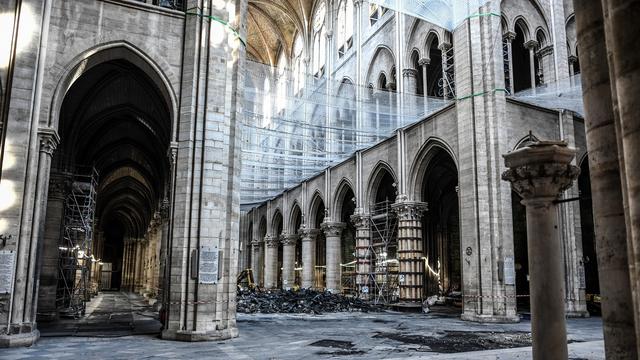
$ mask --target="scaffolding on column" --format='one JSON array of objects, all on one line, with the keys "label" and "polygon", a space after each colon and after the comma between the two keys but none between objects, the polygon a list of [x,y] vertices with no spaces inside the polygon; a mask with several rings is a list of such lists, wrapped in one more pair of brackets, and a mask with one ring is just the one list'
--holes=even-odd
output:
[{"label": "scaffolding on column", "polygon": [[399,265],[397,257],[397,236],[398,220],[396,215],[391,211],[391,201],[385,201],[373,205],[371,209],[371,215],[369,219],[371,228],[370,235],[371,237],[370,246],[367,252],[368,260],[372,264],[369,276],[369,298],[376,304],[390,304],[398,301],[399,293],[399,285],[398,281]]},{"label": "scaffolding on column", "polygon": [[93,228],[96,199],[96,192],[98,175],[96,169],[92,168],[85,173],[73,175],[71,188],[65,200],[63,233],[62,242],[59,246],[58,266],[59,276],[56,298],[56,305],[61,316],[77,318],[84,315],[85,304],[89,299],[91,281],[90,277],[92,263],[97,261],[92,254]]}]

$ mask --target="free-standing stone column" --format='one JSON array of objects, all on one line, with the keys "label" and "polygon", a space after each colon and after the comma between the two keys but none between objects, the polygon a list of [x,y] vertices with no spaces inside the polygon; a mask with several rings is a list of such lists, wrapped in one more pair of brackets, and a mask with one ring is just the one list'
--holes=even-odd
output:
[{"label": "free-standing stone column", "polygon": [[255,240],[251,242],[253,254],[252,252],[251,263],[252,272],[255,284],[259,286],[261,285],[261,280],[260,282],[262,272],[260,266],[261,241]]},{"label": "free-standing stone column", "polygon": [[444,99],[448,99],[451,94],[449,94],[449,89],[448,85],[447,72],[448,63],[449,61],[447,53],[452,46],[450,43],[444,42],[437,47],[441,50],[442,66],[442,91]]},{"label": "free-standing stone column", "polygon": [[316,238],[319,231],[318,229],[301,228],[299,232],[301,236],[302,244],[302,260],[303,264],[302,277],[302,288],[312,288],[314,284],[314,273],[316,254]]},{"label": "free-standing stone column", "polygon": [[566,190],[578,176],[580,169],[570,164],[575,155],[575,150],[567,147],[566,142],[535,142],[529,146],[504,155],[506,166],[510,169],[503,173],[503,179],[511,182],[513,190],[521,196],[526,209],[530,284],[531,320],[533,343],[533,359],[564,359],[568,357],[565,319],[564,288],[564,270],[562,246],[559,232],[557,200],[562,191]]},{"label": "free-standing stone column", "polygon": [[345,227],[345,223],[335,222],[324,222],[322,225],[322,230],[324,231],[326,240],[326,287],[327,291],[337,293],[341,292],[341,236],[342,232]]},{"label": "free-standing stone column", "polygon": [[278,240],[278,236],[267,235],[265,238],[266,249],[265,256],[265,266],[264,287],[267,289],[273,289],[277,288],[277,276],[278,272],[277,270]]},{"label": "free-standing stone column", "polygon": [[398,214],[398,256],[400,269],[399,272],[399,299],[401,303],[416,304],[420,304],[423,297],[424,270],[422,228],[421,218],[423,213],[427,210],[427,203],[403,201],[392,205],[392,209]]},{"label": "free-standing stone column", "polygon": [[283,248],[283,253],[282,288],[286,290],[290,289],[294,285],[295,281],[295,248],[299,235],[295,234],[287,234],[281,236],[282,240]]},{"label": "free-standing stone column", "polygon": [[[575,13],[579,50],[579,54],[590,54],[580,59],[582,84],[584,103],[587,146],[589,153],[589,161],[594,225],[597,255],[600,291],[603,299],[602,310],[606,359],[637,358],[638,354],[636,346],[637,336],[634,332],[634,324],[633,317],[628,315],[635,313],[633,307],[625,223],[621,168],[619,160],[620,153],[616,136],[616,124],[612,99],[612,84],[605,40],[605,29],[602,3],[598,0],[575,0]],[[627,51],[624,55],[629,56],[636,54]]]},{"label": "free-standing stone column", "polygon": [[503,40],[506,44],[507,58],[507,65],[508,69],[506,69],[505,73],[505,77],[508,77],[508,81],[509,82],[505,81],[505,86],[510,93],[514,93],[513,80],[513,66],[512,45],[512,41],[516,38],[516,34],[511,31],[507,31],[503,36]]},{"label": "free-standing stone column", "polygon": [[356,229],[355,241],[356,239],[356,283],[360,298],[367,300],[369,299],[369,279],[371,271],[370,246],[371,246],[370,231],[371,228],[369,216],[362,214],[355,214],[350,218]]},{"label": "free-standing stone column", "polygon": [[538,46],[538,42],[534,40],[529,40],[523,45],[529,50],[530,66],[530,70],[531,88],[534,92],[535,94],[536,83],[535,78],[536,80],[535,58],[535,50]]}]

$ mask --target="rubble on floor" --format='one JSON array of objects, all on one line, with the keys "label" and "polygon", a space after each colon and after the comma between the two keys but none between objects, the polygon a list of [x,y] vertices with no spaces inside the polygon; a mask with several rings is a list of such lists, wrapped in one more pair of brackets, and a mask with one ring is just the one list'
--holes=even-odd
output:
[{"label": "rubble on floor", "polygon": [[257,290],[239,290],[237,296],[237,312],[242,313],[299,313],[318,314],[336,312],[363,312],[378,311],[382,309],[378,306],[374,305],[359,299],[326,292],[304,289],[298,291],[288,290],[274,290],[270,291],[255,289]]}]

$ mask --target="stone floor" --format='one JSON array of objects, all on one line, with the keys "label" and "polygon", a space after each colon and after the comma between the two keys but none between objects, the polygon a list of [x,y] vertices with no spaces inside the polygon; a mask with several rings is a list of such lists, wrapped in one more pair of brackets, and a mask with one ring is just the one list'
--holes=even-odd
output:
[{"label": "stone floor", "polygon": [[[42,337],[36,345],[29,348],[0,349],[0,359],[129,359],[133,358],[184,359],[214,358],[219,359],[305,359],[326,358],[393,359],[397,358],[446,359],[527,359],[531,357],[529,321],[525,320],[517,324],[479,324],[460,321],[451,311],[435,311],[427,315],[388,312],[382,313],[343,313],[319,315],[255,314],[237,316],[241,337],[224,342],[186,343],[165,341],[158,339],[159,325],[156,313],[137,296],[123,293],[102,293],[89,304],[86,317],[81,320],[64,320],[55,324],[41,325]],[[570,359],[604,359],[601,322],[599,318],[568,319]]]}]

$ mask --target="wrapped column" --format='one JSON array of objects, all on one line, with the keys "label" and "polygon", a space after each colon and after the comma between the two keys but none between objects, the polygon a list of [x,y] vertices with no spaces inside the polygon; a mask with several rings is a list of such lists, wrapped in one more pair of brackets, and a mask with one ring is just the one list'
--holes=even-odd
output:
[{"label": "wrapped column", "polygon": [[273,289],[277,288],[277,276],[278,272],[277,270],[278,240],[278,236],[268,235],[265,238],[266,249],[265,256],[265,263],[264,286],[267,289]]},{"label": "wrapped column", "polygon": [[283,253],[282,288],[286,290],[290,289],[295,282],[295,248],[297,240],[299,236],[295,234],[287,234],[281,236],[282,240],[283,248]]},{"label": "wrapped column", "polygon": [[371,241],[370,236],[370,220],[369,216],[362,214],[355,214],[350,218],[356,229],[355,241],[356,239],[356,283],[360,299],[369,300],[369,280],[371,271],[370,244]]},{"label": "wrapped column", "polygon": [[341,236],[346,224],[339,222],[324,222],[322,225],[322,230],[324,231],[326,240],[326,290],[333,293],[341,293]]},{"label": "wrapped column", "polygon": [[314,272],[316,253],[316,239],[319,229],[309,229],[304,227],[299,230],[302,242],[302,260],[303,264],[302,277],[302,288],[312,288],[314,283]]},{"label": "wrapped column", "polygon": [[392,205],[392,209],[398,216],[398,257],[400,270],[399,271],[399,299],[401,303],[417,304],[421,304],[423,296],[424,270],[423,252],[422,225],[421,221],[422,215],[427,209],[427,203],[403,201]]},{"label": "wrapped column", "polygon": [[568,358],[565,317],[564,290],[564,264],[562,246],[559,231],[557,200],[562,192],[570,187],[579,174],[579,168],[570,164],[575,155],[575,149],[569,148],[565,142],[546,141],[535,143],[505,155],[505,165],[510,169],[503,173],[502,179],[511,182],[513,190],[523,198],[522,203],[526,208],[527,229],[530,281],[531,322],[533,345],[533,359],[564,359]]}]

